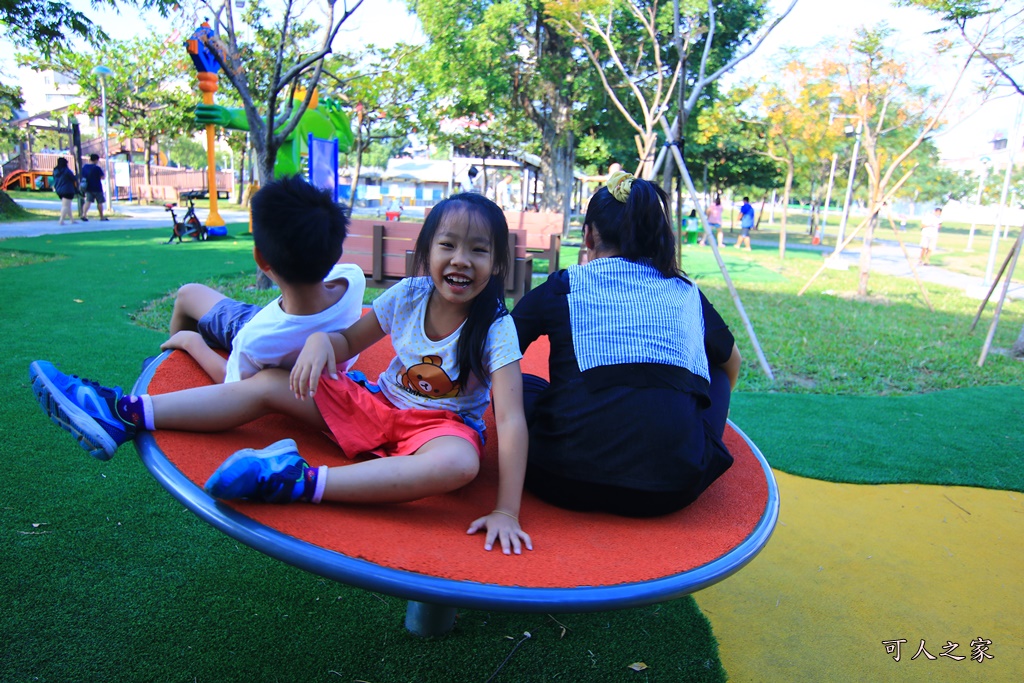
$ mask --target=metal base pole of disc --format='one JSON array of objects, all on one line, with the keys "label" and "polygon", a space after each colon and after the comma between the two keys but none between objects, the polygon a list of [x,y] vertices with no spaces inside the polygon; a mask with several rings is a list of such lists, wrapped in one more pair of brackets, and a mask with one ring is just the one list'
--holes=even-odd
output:
[{"label": "metal base pole of disc", "polygon": [[456,616],[457,609],[453,607],[420,602],[410,600],[408,603],[405,624],[408,631],[420,637],[427,637],[443,635],[453,628]]}]

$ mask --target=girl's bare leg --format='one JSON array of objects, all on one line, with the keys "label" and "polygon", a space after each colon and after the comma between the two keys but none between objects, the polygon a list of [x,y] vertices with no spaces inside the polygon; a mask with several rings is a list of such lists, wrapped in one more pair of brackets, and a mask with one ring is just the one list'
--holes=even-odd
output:
[{"label": "girl's bare leg", "polygon": [[479,472],[479,457],[473,445],[458,436],[442,436],[425,443],[413,456],[386,457],[329,469],[322,500],[357,503],[393,503],[406,502],[453,491],[471,482]]},{"label": "girl's bare leg", "polygon": [[197,323],[217,302],[225,298],[225,295],[214,289],[197,283],[188,283],[179,288],[175,300],[170,326],[170,334],[173,335],[179,331],[186,330],[197,331]]},{"label": "girl's bare leg", "polygon": [[320,429],[328,428],[312,399],[297,400],[289,387],[288,372],[280,369],[268,369],[242,381],[195,388],[152,396],[154,426],[158,429],[173,429],[197,432],[223,431],[246,423],[269,413],[279,413],[288,415]]}]

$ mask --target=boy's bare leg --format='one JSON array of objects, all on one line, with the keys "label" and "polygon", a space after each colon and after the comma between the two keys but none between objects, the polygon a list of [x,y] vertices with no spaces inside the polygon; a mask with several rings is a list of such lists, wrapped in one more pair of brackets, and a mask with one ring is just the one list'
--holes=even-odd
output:
[{"label": "boy's bare leg", "polygon": [[193,388],[165,394],[151,395],[153,410],[153,424],[158,429],[171,429],[196,432],[210,432],[223,431],[246,423],[270,413],[281,413],[298,419],[320,430],[326,430],[327,426],[313,400],[297,400],[290,388],[288,371],[280,369],[263,370],[250,378],[238,382]]},{"label": "boy's bare leg", "polygon": [[455,490],[471,482],[479,472],[479,457],[474,447],[467,440],[454,436],[443,436],[431,440],[417,451],[415,455],[387,457],[329,469],[322,500],[358,503],[394,503],[411,501]]},{"label": "boy's bare leg", "polygon": [[217,302],[225,298],[224,294],[207,286],[196,283],[188,283],[179,288],[176,296],[170,324],[170,332],[172,336],[176,333],[183,330],[198,331],[197,323]]},{"label": "boy's bare leg", "polygon": [[80,214],[80,218],[86,218],[89,209],[91,204],[91,200],[86,197],[83,201],[82,209]]}]

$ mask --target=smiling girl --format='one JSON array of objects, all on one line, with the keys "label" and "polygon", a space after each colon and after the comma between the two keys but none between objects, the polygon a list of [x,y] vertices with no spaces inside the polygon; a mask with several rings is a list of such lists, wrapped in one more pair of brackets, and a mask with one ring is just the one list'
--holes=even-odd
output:
[{"label": "smiling girl", "polygon": [[[440,203],[430,212],[417,241],[414,259],[422,276],[407,278],[375,299],[372,310],[344,332],[311,334],[291,371],[268,369],[237,383],[201,387],[161,395],[121,396],[120,391],[60,373],[51,364],[36,361],[30,371],[41,404],[60,426],[77,436],[102,431],[120,444],[132,439],[137,429],[173,429],[210,432],[232,428],[272,412],[284,413],[331,433],[348,458],[367,453],[382,456],[340,467],[310,467],[289,438],[260,450],[244,449],[229,457],[206,482],[206,490],[217,498],[285,502],[398,503],[449,492],[470,483],[478,474],[484,434],[483,415],[492,393],[498,438],[499,482],[495,510],[471,522],[468,533],[486,530],[485,548],[490,551],[496,539],[506,554],[532,548],[531,538],[520,527],[518,519],[526,461],[527,438],[517,333],[503,301],[503,281],[509,265],[508,227],[497,205],[478,194],[459,194]],[[337,365],[385,337],[389,335],[397,354],[374,384],[358,373],[337,374]]]}]

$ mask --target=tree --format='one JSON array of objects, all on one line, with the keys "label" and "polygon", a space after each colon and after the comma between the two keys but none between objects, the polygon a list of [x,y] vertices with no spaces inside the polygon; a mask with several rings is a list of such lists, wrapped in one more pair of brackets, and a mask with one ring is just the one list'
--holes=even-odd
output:
[{"label": "tree", "polygon": [[[636,174],[649,178],[653,167],[653,150],[657,142],[659,120],[672,102],[682,69],[683,60],[672,59],[663,32],[666,6],[660,8],[657,0],[648,3],[563,0],[552,0],[547,7],[548,15],[554,19],[558,27],[564,28],[585,51],[600,77],[605,90],[616,109],[636,133],[639,161]],[[687,47],[693,34],[687,31],[685,40]],[[639,109],[639,116],[634,116],[632,109]],[[632,96],[626,102],[623,95]]]},{"label": "tree", "polygon": [[496,130],[521,131],[525,121],[533,128],[543,185],[540,197],[541,208],[559,211],[568,219],[575,158],[575,111],[583,65],[574,53],[572,41],[558,31],[545,11],[545,3],[516,0],[484,0],[474,3],[455,3],[448,0],[410,0],[429,39],[423,81],[431,85],[431,96],[438,105],[435,118],[493,124]]},{"label": "tree", "polygon": [[412,113],[421,91],[410,74],[410,65],[422,58],[422,48],[400,44],[390,48],[371,47],[355,58],[343,57],[329,61],[325,69],[327,86],[324,90],[350,105],[354,112],[355,140],[349,154],[355,157],[355,169],[351,183],[352,189],[350,204],[354,205],[364,154],[376,145],[401,140],[400,150],[409,131],[410,120],[416,120]]},{"label": "tree", "polygon": [[[236,25],[234,3],[229,0],[214,0],[208,4],[214,15],[212,30],[199,39],[213,55],[243,105],[245,122],[256,157],[260,180],[267,183],[272,177],[278,150],[293,133],[312,101],[321,77],[325,58],[331,53],[333,44],[341,27],[364,0],[354,0],[351,9],[345,0],[338,14],[335,0],[323,0],[324,19],[301,19],[308,5],[294,0],[284,0],[283,9],[272,12],[258,0],[245,9],[245,19],[254,37],[249,41],[242,41]],[[221,125],[229,123],[229,116],[225,110],[218,110],[209,121]]]},{"label": "tree", "polygon": [[106,100],[108,121],[118,129],[122,140],[144,139],[145,143],[146,183],[150,181],[152,151],[161,137],[178,135],[190,126],[188,90],[185,85],[186,62],[184,50],[155,36],[124,41],[106,41],[94,52],[64,50],[56,51],[49,55],[24,54],[19,56],[20,64],[38,70],[53,70],[73,79],[80,87],[84,102],[72,107],[72,112],[84,112],[97,117],[102,111],[100,79],[92,71],[99,64],[107,65],[114,73],[106,77]]},{"label": "tree", "polygon": [[933,130],[940,125],[943,113],[971,61],[971,56],[967,57],[958,73],[947,81],[947,93],[941,96],[933,93],[926,87],[914,84],[909,65],[886,43],[892,32],[885,24],[872,28],[859,28],[854,39],[848,46],[833,45],[818,66],[823,77],[831,79],[842,102],[840,108],[858,121],[868,183],[868,203],[869,219],[864,232],[864,246],[861,251],[858,296],[866,296],[869,279],[872,241],[882,204],[889,198],[889,189],[897,172],[905,173],[904,166]]},{"label": "tree", "polygon": [[167,152],[169,161],[178,166],[186,168],[198,169],[205,168],[208,162],[208,157],[204,146],[190,137],[182,136],[167,145]]},{"label": "tree", "polygon": [[784,258],[788,220],[788,208],[794,180],[797,173],[810,179],[812,206],[815,201],[814,186],[821,186],[821,175],[827,174],[833,152],[840,147],[843,140],[838,120],[831,118],[828,105],[834,85],[798,58],[791,58],[782,65],[774,78],[765,78],[759,87],[760,101],[766,135],[764,154],[786,166],[786,176],[783,193],[780,244],[780,258]]},{"label": "tree", "polygon": [[[15,115],[15,110],[19,109],[24,103],[21,87],[7,85],[0,83],[0,122],[11,121]],[[2,125],[0,129],[0,150],[4,150],[19,141],[20,137],[18,129],[12,126]]]},{"label": "tree", "polygon": [[[67,2],[59,0],[1,0],[0,5],[0,32],[18,47],[26,48],[30,47],[47,55],[56,50],[68,48],[74,39],[82,39],[93,44],[104,42],[110,37],[84,13],[75,9]],[[125,8],[136,8],[142,10],[156,9],[162,17],[178,6],[177,0],[95,0],[90,4],[93,8],[104,6],[116,9]]]},{"label": "tree", "polygon": [[[993,82],[1009,85],[1019,96],[1024,96],[1024,81],[1011,73],[1011,69],[1020,66],[1024,59],[1024,0],[1001,0],[997,2],[986,0],[899,0],[899,4],[921,7],[941,15],[950,29],[958,33],[961,40],[982,58],[991,67]],[[1015,358],[1024,358],[1024,326],[1010,351]],[[1014,274],[1008,273],[1008,279]]]},{"label": "tree", "polygon": [[693,120],[686,141],[686,155],[706,194],[721,194],[729,188],[742,187],[768,189],[780,186],[780,173],[774,161],[759,152],[763,148],[765,132],[761,122],[752,120],[740,110],[740,106],[749,99],[751,88],[734,88],[726,95],[719,98],[714,107],[709,107]]},{"label": "tree", "polygon": [[988,64],[995,79],[1013,88],[1018,95],[1024,96],[1024,81],[1010,72],[1024,61],[1024,0],[901,0],[897,0],[897,5],[919,7],[940,15],[947,26],[944,32],[955,32],[963,42]]}]

